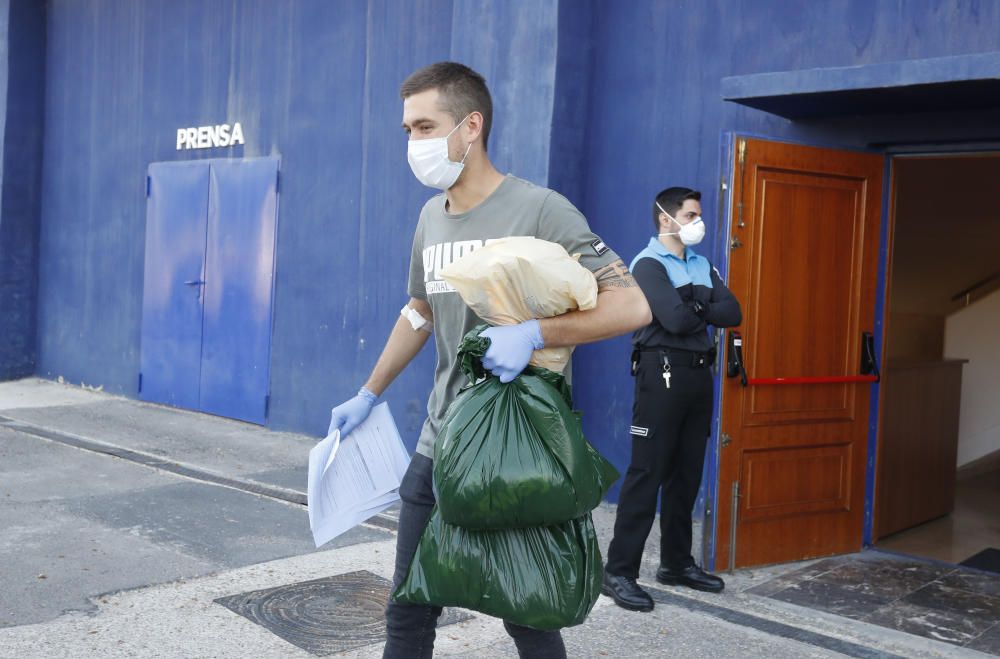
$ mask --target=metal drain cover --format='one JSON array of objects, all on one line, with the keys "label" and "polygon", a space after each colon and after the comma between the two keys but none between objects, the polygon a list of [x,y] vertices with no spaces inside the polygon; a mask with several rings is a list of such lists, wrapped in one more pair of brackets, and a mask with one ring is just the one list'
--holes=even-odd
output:
[{"label": "metal drain cover", "polygon": [[[214,601],[260,625],[287,641],[315,655],[329,655],[385,641],[385,623],[384,612],[391,585],[389,581],[368,571],[357,571],[339,575],[219,598]],[[445,609],[439,621],[439,627],[472,618],[461,610]]]}]

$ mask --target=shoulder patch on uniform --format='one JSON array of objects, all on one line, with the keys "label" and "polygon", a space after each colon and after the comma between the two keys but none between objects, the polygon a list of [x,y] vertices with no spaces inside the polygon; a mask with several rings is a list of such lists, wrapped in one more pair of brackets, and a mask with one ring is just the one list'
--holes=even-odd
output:
[{"label": "shoulder patch on uniform", "polygon": [[609,249],[606,245],[602,240],[598,238],[590,244],[598,256],[605,254]]},{"label": "shoulder patch on uniform", "polygon": [[648,436],[649,429],[644,427],[630,426],[630,434],[632,435],[644,437]]}]

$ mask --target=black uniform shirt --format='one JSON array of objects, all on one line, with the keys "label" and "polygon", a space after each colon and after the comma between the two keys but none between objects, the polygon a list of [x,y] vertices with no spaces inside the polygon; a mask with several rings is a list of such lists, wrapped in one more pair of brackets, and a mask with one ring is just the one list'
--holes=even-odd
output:
[{"label": "black uniform shirt", "polygon": [[[684,259],[678,258],[667,250],[654,236],[647,247],[632,261],[631,272],[648,300],[653,316],[653,322],[633,333],[633,344],[640,349],[662,348],[679,349],[701,352],[709,351],[713,344],[706,326],[729,327],[740,325],[742,318],[739,303],[722,281],[716,269],[703,257],[697,254],[690,248],[685,249]],[[700,315],[697,311],[696,300],[702,308]]]}]

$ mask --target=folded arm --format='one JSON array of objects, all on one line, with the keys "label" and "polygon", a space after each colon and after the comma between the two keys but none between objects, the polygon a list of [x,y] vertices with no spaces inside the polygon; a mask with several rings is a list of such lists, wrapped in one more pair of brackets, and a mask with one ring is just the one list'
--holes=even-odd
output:
[{"label": "folded arm", "polygon": [[635,277],[650,306],[652,314],[667,331],[674,334],[689,334],[704,328],[706,323],[694,310],[691,302],[684,300],[675,288],[663,266],[652,258],[644,258],[635,263]]},{"label": "folded arm", "polygon": [[742,318],[740,304],[713,268],[711,274],[713,286],[711,298],[704,316],[706,322],[716,327],[735,327],[741,324]]}]

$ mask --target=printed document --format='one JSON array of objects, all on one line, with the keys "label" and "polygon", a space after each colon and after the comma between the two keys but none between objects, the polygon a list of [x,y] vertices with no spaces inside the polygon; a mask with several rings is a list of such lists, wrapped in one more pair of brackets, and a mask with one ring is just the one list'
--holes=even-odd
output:
[{"label": "printed document", "polygon": [[341,439],[339,431],[335,431],[310,450],[308,484],[308,513],[315,544],[319,547],[390,506],[399,499],[398,488],[410,460],[386,402],[373,407],[368,419]]}]

